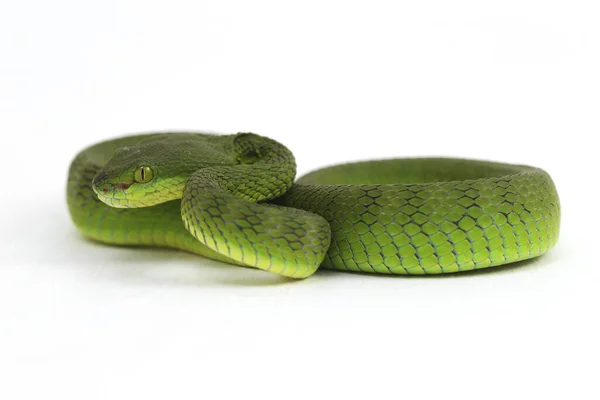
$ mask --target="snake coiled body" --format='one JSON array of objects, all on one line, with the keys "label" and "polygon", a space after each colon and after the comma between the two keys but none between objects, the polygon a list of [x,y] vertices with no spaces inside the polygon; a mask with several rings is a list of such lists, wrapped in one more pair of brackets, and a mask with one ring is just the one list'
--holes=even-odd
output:
[{"label": "snake coiled body", "polygon": [[325,168],[311,173],[294,182],[296,167],[293,155],[287,148],[273,140],[253,134],[219,135],[192,133],[159,133],[124,137],[99,143],[81,151],[71,163],[67,186],[67,200],[72,220],[86,237],[109,244],[172,247],[221,261],[261,269],[293,278],[307,278],[320,267],[341,270],[385,274],[440,274],[497,266],[541,255],[558,241],[561,205],[554,185],[547,172],[533,167],[472,160],[444,158],[417,158],[359,162]]}]

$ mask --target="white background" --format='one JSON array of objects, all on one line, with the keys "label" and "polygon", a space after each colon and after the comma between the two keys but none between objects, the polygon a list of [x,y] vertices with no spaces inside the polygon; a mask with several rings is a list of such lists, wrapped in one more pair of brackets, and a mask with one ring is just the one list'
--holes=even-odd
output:
[{"label": "white background", "polygon": [[[142,399],[293,398],[598,399],[600,264],[598,253],[598,146],[590,139],[600,130],[600,13],[595,1],[301,1],[3,1],[0,6],[0,399]],[[490,272],[433,278],[380,277],[323,271],[304,281],[292,282],[261,272],[225,265],[174,251],[113,248],[84,241],[69,220],[64,197],[67,168],[72,157],[87,144],[123,134],[168,129],[224,132],[251,131],[280,140],[296,153],[300,173],[342,161],[422,155],[462,156],[536,165],[551,173],[561,195],[563,218],[560,243],[538,261]]]}]

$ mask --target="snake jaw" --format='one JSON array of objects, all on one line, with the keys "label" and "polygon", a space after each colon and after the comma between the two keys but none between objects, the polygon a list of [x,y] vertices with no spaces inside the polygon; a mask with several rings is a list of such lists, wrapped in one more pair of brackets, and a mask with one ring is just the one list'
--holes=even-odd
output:
[{"label": "snake jaw", "polygon": [[132,193],[129,189],[135,186],[141,186],[135,183],[126,183],[119,181],[115,183],[109,182],[94,183],[95,181],[91,184],[93,190],[100,201],[114,208],[138,208],[149,207],[175,199],[182,197],[176,193],[178,191],[167,190],[163,192],[150,189],[146,189],[137,193]]},{"label": "snake jaw", "polygon": [[129,204],[129,200],[126,196],[126,191],[132,184],[120,182],[114,183],[110,182],[106,182],[106,174],[99,173],[92,181],[92,188],[99,200],[108,205],[115,208],[132,208]]},{"label": "snake jaw", "polygon": [[98,199],[101,201],[105,204],[114,208],[131,208],[128,203],[127,199],[123,199],[115,198],[108,196],[98,195]]},{"label": "snake jaw", "polygon": [[[115,208],[130,208],[127,198],[117,197],[119,191],[115,189],[117,187],[114,185],[108,184],[104,184],[100,186],[93,185],[93,189],[99,200],[108,205]],[[120,192],[124,195],[124,190]]]}]

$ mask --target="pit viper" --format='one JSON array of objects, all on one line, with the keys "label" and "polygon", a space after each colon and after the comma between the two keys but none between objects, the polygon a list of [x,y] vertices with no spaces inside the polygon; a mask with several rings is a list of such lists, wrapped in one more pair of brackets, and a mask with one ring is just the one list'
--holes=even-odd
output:
[{"label": "pit viper", "polygon": [[320,268],[380,274],[442,274],[497,266],[542,255],[558,241],[560,220],[560,203],[555,186],[549,174],[540,168],[470,159],[442,158],[408,158],[362,161],[328,167],[310,173],[295,181],[296,165],[292,151],[274,140],[251,133],[228,135],[174,132],[140,134],[108,140],[88,147],[75,156],[69,170],[66,194],[71,220],[87,238],[114,245],[172,247],[227,263],[256,268],[292,278],[307,278]]}]

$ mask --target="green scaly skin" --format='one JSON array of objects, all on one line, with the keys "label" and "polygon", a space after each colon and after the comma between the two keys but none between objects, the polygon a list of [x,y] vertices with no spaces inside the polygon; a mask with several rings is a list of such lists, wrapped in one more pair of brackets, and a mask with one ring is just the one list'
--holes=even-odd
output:
[{"label": "green scaly skin", "polygon": [[[163,133],[131,136],[102,142],[81,151],[71,163],[67,187],[67,200],[72,220],[86,237],[109,244],[172,247],[224,262],[261,269],[293,278],[306,278],[320,268],[387,274],[440,274],[497,266],[542,255],[557,242],[560,222],[560,204],[554,184],[547,172],[534,167],[450,158],[423,158],[370,161],[334,166],[313,172],[294,182],[296,167],[293,155],[286,147],[270,139],[249,133],[233,135],[216,135],[193,133]],[[145,183],[136,182],[134,173],[140,167],[150,167],[153,178]]]}]

